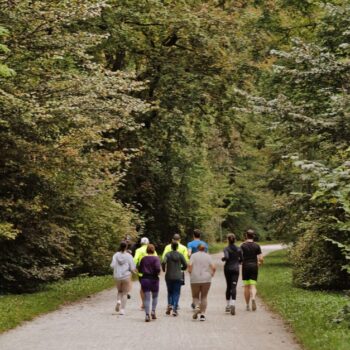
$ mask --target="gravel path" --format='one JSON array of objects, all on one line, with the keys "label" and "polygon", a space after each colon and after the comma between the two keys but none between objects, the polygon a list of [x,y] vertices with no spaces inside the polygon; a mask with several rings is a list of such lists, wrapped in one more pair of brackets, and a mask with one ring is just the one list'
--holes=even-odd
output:
[{"label": "gravel path", "polygon": [[[186,284],[182,290],[180,302],[181,309],[177,318],[165,315],[166,301],[166,290],[163,275],[161,279],[160,299],[158,307],[158,320],[148,323],[144,323],[144,313],[139,310],[138,282],[134,283],[131,301],[129,299],[125,316],[119,316],[114,311],[116,293],[115,289],[105,291],[79,302],[38,318],[4,334],[0,335],[0,350],[90,350],[94,349],[105,350],[140,350],[147,349],[172,350],[191,349],[206,350],[300,350],[289,331],[278,317],[267,310],[259,299],[257,305],[259,309],[255,312],[246,312],[241,283],[238,289],[236,315],[232,316],[224,313],[225,301],[224,295],[225,285],[222,264],[220,260],[221,254],[214,255],[218,268],[217,273],[213,280],[208,302],[207,321],[203,322],[192,320],[191,299],[188,274],[186,278]],[[263,247],[265,253],[281,248],[277,244]]]}]

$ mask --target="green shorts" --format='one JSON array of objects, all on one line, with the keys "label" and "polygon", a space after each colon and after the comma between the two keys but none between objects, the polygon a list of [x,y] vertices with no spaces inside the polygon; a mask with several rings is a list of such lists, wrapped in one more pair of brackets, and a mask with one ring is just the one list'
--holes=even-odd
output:
[{"label": "green shorts", "polygon": [[257,281],[255,280],[250,279],[248,280],[243,280],[243,284],[246,285],[256,285],[257,283]]}]

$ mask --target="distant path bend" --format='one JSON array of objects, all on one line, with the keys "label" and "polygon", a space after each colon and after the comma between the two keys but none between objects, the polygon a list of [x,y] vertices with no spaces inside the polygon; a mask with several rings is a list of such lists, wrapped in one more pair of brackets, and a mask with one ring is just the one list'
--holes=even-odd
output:
[{"label": "distant path bend", "polygon": [[[102,292],[92,297],[43,316],[5,333],[0,336],[0,350],[136,350],[150,349],[167,350],[299,350],[301,349],[295,342],[292,335],[277,316],[268,311],[258,299],[258,310],[254,312],[246,312],[243,296],[243,288],[239,284],[236,311],[236,315],[232,316],[224,313],[225,303],[225,284],[221,259],[221,254],[214,254],[214,258],[218,268],[209,295],[207,315],[207,321],[203,322],[192,320],[190,307],[191,299],[188,274],[186,278],[186,284],[182,291],[180,303],[181,307],[178,318],[165,315],[166,299],[166,288],[163,274],[161,278],[160,301],[158,307],[158,320],[148,323],[144,323],[144,314],[139,309],[138,282],[134,283],[131,300],[128,301],[126,316],[119,316],[114,311],[116,293],[114,289]],[[264,254],[276,250],[281,249],[281,245],[271,245],[263,247]]]}]

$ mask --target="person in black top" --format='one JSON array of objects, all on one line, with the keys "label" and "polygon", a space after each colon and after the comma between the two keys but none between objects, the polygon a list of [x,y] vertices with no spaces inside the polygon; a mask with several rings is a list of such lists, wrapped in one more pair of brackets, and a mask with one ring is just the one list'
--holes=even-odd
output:
[{"label": "person in black top", "polygon": [[226,301],[227,303],[225,311],[227,312],[231,312],[232,315],[235,315],[235,309],[236,293],[237,285],[239,274],[239,267],[242,261],[242,253],[241,249],[234,244],[236,239],[234,233],[227,234],[228,246],[224,248],[224,256],[221,260],[225,262],[224,268],[224,272],[227,286],[226,291]]},{"label": "person in black top", "polygon": [[251,298],[252,304],[252,310],[255,311],[256,309],[256,303],[255,299],[257,291],[256,287],[258,275],[258,266],[263,263],[263,258],[261,248],[258,244],[253,241],[255,234],[253,230],[248,230],[246,233],[246,241],[241,245],[241,249],[243,254],[242,275],[244,286],[244,294],[246,303],[246,307],[247,311],[250,311],[250,307],[249,303]]}]

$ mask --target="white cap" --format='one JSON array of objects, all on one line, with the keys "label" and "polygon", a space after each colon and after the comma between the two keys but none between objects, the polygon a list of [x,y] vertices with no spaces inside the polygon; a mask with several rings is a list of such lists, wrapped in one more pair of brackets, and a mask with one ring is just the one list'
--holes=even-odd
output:
[{"label": "white cap", "polygon": [[143,239],[142,237],[140,243],[143,245],[149,244],[149,239],[147,237],[143,237]]}]

